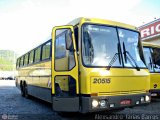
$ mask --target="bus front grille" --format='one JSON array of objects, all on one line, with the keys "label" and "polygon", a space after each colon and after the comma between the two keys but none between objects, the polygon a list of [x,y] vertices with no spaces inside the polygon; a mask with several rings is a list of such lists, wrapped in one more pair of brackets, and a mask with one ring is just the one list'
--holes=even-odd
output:
[{"label": "bus front grille", "polygon": [[146,90],[133,90],[129,91],[120,91],[106,92],[100,92],[99,91],[98,96],[109,96],[122,95],[135,94],[139,94],[146,93]]}]

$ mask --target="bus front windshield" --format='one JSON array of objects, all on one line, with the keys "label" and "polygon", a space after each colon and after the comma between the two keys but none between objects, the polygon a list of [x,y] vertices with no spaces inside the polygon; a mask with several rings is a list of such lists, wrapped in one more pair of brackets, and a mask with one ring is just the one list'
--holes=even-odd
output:
[{"label": "bus front windshield", "polygon": [[156,48],[144,47],[143,51],[144,51],[145,60],[148,68],[150,71],[151,72],[160,72],[160,48]]},{"label": "bus front windshield", "polygon": [[[136,67],[136,65],[139,67],[145,67],[144,63],[143,62],[140,57],[138,41],[139,34],[136,32],[120,28],[116,27],[107,26],[101,25],[83,25],[82,44],[82,55],[83,63],[84,65],[89,67],[93,66],[100,67],[110,66],[117,67],[122,67],[122,60],[121,56],[123,56],[124,51],[122,47],[123,45],[121,44],[124,44],[125,48],[125,52],[126,50],[129,54],[127,58],[128,60],[124,62],[124,66],[127,67]],[[112,61],[112,65],[111,66],[111,61]]]}]

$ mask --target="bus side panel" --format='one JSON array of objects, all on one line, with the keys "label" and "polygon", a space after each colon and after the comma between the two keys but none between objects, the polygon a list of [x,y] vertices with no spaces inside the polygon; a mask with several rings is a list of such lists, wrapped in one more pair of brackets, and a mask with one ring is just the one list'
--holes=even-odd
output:
[{"label": "bus side panel", "polygon": [[17,82],[18,86],[20,85],[20,81],[26,82],[28,91],[28,94],[36,97],[40,99],[44,100],[48,102],[51,102],[51,62],[49,59],[48,61],[44,61],[44,62],[31,65],[30,66],[18,69],[19,78],[18,76],[17,78]]},{"label": "bus side panel", "polygon": [[150,87],[151,93],[155,93],[154,92],[159,94],[160,96],[160,73],[151,73]]},{"label": "bus side panel", "polygon": [[28,88],[28,92],[33,96],[48,102],[52,103],[51,96],[51,88],[40,87],[38,86],[29,85]]},{"label": "bus side panel", "polygon": [[30,93],[34,96],[43,100],[48,101],[46,102],[51,102],[51,62],[50,60],[45,62],[39,63],[38,63],[32,66],[31,71],[29,73],[31,77],[32,75],[32,79],[33,79],[31,84],[29,86],[29,93]]}]

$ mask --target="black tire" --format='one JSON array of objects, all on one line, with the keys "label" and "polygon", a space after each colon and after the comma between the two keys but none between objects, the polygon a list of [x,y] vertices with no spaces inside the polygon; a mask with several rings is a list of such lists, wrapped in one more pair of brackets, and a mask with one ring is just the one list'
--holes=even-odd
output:
[{"label": "black tire", "polygon": [[21,96],[24,97],[25,97],[24,87],[22,83],[22,81],[20,86],[21,90]]},{"label": "black tire", "polygon": [[24,87],[24,94],[25,98],[27,98],[28,100],[29,97],[27,85],[25,82]]}]

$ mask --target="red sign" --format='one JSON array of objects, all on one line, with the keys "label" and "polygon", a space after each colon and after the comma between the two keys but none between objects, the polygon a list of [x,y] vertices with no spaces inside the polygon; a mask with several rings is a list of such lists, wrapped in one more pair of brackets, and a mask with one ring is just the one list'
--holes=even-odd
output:
[{"label": "red sign", "polygon": [[139,29],[141,34],[141,38],[144,38],[153,36],[157,34],[160,34],[160,20],[158,21],[153,23],[147,26],[143,27]]}]

